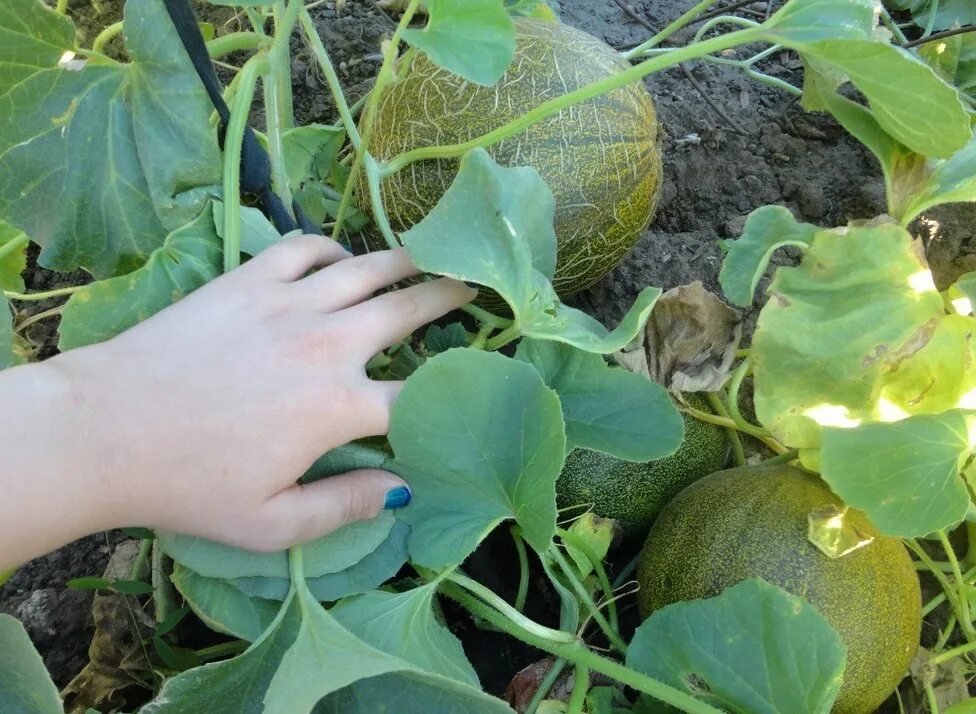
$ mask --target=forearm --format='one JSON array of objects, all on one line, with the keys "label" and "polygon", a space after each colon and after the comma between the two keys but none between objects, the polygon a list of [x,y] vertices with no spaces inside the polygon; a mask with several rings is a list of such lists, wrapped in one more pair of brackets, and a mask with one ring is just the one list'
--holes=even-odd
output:
[{"label": "forearm", "polygon": [[113,485],[106,482],[100,464],[101,445],[93,440],[91,434],[98,430],[86,416],[75,387],[56,361],[3,370],[0,374],[0,570],[15,566],[82,536],[114,525]]}]

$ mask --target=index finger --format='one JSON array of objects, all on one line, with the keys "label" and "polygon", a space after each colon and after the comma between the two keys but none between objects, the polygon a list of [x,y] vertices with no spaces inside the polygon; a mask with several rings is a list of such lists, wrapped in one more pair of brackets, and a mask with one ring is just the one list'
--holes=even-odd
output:
[{"label": "index finger", "polygon": [[348,329],[358,337],[354,349],[363,351],[358,356],[365,361],[375,354],[409,335],[422,326],[469,302],[477,295],[477,291],[468,287],[462,282],[447,278],[436,280],[389,292],[336,313],[332,317],[347,323]]}]

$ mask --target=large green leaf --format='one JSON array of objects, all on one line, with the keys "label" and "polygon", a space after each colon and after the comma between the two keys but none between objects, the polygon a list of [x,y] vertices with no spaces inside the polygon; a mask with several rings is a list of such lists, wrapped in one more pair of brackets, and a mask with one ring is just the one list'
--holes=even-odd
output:
[{"label": "large green leaf", "polygon": [[645,288],[616,328],[611,332],[587,314],[561,304],[550,282],[556,261],[556,240],[552,225],[554,206],[552,194],[536,170],[527,167],[505,168],[495,163],[484,149],[474,149],[462,158],[457,176],[435,207],[423,220],[401,236],[412,259],[421,269],[490,287],[508,302],[515,317],[515,325],[521,335],[571,344],[583,350],[607,354],[621,349],[633,339],[644,325],[661,291],[657,288]]},{"label": "large green leaf", "polygon": [[[377,588],[397,573],[407,559],[407,541],[410,527],[400,521],[395,521],[388,537],[373,551],[351,566],[343,570],[307,579],[307,587],[319,601],[337,601],[341,598],[366,592]],[[284,600],[290,588],[290,580],[286,578],[250,577],[227,581],[247,595],[269,599]]]},{"label": "large green leaf", "polygon": [[766,269],[773,252],[779,248],[787,246],[807,248],[818,228],[810,224],[798,223],[788,209],[780,206],[764,206],[754,211],[747,219],[742,236],[730,244],[719,275],[719,280],[725,295],[732,303],[744,307],[751,305],[759,281]]},{"label": "large green leaf", "polygon": [[864,511],[876,527],[886,534],[903,537],[921,537],[938,530],[950,528],[964,520],[970,501],[969,494],[960,472],[973,447],[970,433],[976,434],[976,420],[957,409],[936,415],[919,415],[891,423],[870,423],[851,429],[829,428],[824,430],[820,461],[822,477],[848,505]]},{"label": "large green leaf", "polygon": [[565,452],[565,433],[558,396],[546,386],[534,367],[496,354],[456,348],[431,358],[408,379],[392,410],[389,439],[397,458],[387,466],[405,477],[414,493],[413,502],[397,514],[413,526],[409,544],[411,560],[433,569],[456,564],[465,559],[491,529],[506,519],[514,518],[522,528],[525,539],[540,553],[547,549],[555,530],[556,509],[554,484],[562,466]]},{"label": "large green leaf", "polygon": [[[271,553],[254,553],[198,537],[161,532],[157,536],[162,547],[170,557],[206,577],[233,579],[258,576],[288,578],[288,550]],[[375,519],[349,524],[334,532],[303,546],[306,576],[313,578],[329,573],[337,573],[359,562],[387,539],[395,521],[391,513],[383,511]]]},{"label": "large green leaf", "polygon": [[[961,26],[976,24],[976,6],[969,0],[939,0],[935,18],[932,22],[935,30],[949,29],[957,24]],[[931,19],[931,15],[936,3],[932,0],[887,0],[893,9],[910,10],[916,23],[921,27],[927,27]]]},{"label": "large green leaf", "polygon": [[764,34],[776,36],[775,42],[790,43],[809,43],[827,39],[868,39],[872,37],[877,20],[877,0],[792,0],[786,3],[763,24]]},{"label": "large green leaf", "polygon": [[972,136],[968,113],[956,90],[915,55],[874,36],[876,3],[871,0],[793,0],[772,16],[761,28],[760,35],[768,41],[784,45],[799,52],[816,74],[836,76],[833,85],[846,78],[863,93],[881,127],[895,139],[923,156],[946,158],[966,144]]},{"label": "large green leaf", "polygon": [[311,124],[286,130],[282,135],[283,157],[290,185],[294,191],[300,188],[305,181],[313,177],[324,179],[328,177],[339,151],[342,147],[345,139],[345,131],[341,128],[318,124]]},{"label": "large green leaf", "polygon": [[43,662],[20,622],[12,616],[0,612],[0,701],[6,714],[62,714],[63,710],[57,688],[46,670]]},{"label": "large green leaf", "polygon": [[160,246],[168,233],[198,216],[220,178],[220,155],[208,119],[213,109],[166,12],[162,0],[130,0],[125,7],[125,31],[130,64],[66,61],[75,41],[72,22],[36,0],[11,0],[0,4],[0,112],[6,119],[0,126],[0,215],[42,245],[41,264],[66,271],[81,267],[101,278],[132,271]]},{"label": "large green leaf", "polygon": [[129,274],[88,284],[72,294],[63,311],[59,332],[59,348],[63,351],[104,341],[141,322],[218,276],[222,268],[222,244],[216,234],[210,211],[204,211],[196,220],[170,234],[163,245],[154,251],[145,265]]},{"label": "large green leaf", "polygon": [[681,689],[725,711],[741,714],[828,714],[841,686],[847,653],[840,637],[819,612],[804,600],[762,580],[747,580],[712,598],[673,604],[654,613],[638,628],[627,652],[626,665]]},{"label": "large green leaf", "polygon": [[976,383],[971,320],[959,315],[946,315],[942,299],[908,232],[898,226],[887,224],[818,232],[799,266],[779,268],[769,290],[770,299],[761,312],[753,342],[756,412],[759,420],[787,445],[799,448],[818,448],[822,426],[851,426],[870,421],[891,421],[914,414],[937,413],[957,407]]},{"label": "large green leaf", "polygon": [[[240,240],[241,250],[251,256],[255,256],[272,245],[280,241],[282,237],[267,217],[257,208],[242,206],[240,210],[241,224],[241,233]],[[224,240],[224,225],[225,219],[223,202],[215,199],[212,203],[213,220],[217,236]]]},{"label": "large green leaf", "polygon": [[437,587],[434,582],[402,593],[376,591],[345,600],[329,612],[348,630],[375,648],[399,658],[425,671],[443,675],[479,687],[478,677],[465,655],[460,642],[434,615],[433,606]]},{"label": "large green leaf", "polygon": [[[353,714],[380,711],[404,711],[398,704],[426,707],[422,711],[441,714],[460,711],[511,712],[503,703],[466,684],[434,674],[422,672],[406,662],[373,648],[349,632],[315,601],[306,588],[298,586],[281,607],[276,620],[244,654],[231,660],[191,669],[167,681],[156,699],[141,710],[145,714],[221,714],[232,711],[236,714],[294,714],[311,711],[322,701],[317,711],[336,711],[325,697],[339,691],[339,701],[348,702],[349,693],[340,691],[361,680],[384,675],[393,676],[392,684],[406,677],[405,687],[392,686],[368,701],[347,704],[340,710],[345,714]],[[417,701],[416,681],[422,684],[429,697]]]},{"label": "large green leaf", "polygon": [[23,292],[25,287],[22,275],[27,263],[26,252],[28,242],[20,230],[0,219],[0,290]]},{"label": "large green leaf", "polygon": [[424,29],[404,29],[402,36],[407,43],[424,51],[434,63],[453,73],[478,84],[490,86],[499,80],[513,59],[515,48],[515,36],[514,27],[502,0],[427,0],[426,4],[430,20]]},{"label": "large green leaf", "polygon": [[558,394],[562,406],[567,438],[567,452],[578,446],[607,453],[620,458],[638,462],[652,461],[671,454],[680,446],[683,436],[683,421],[664,388],[645,377],[617,367],[610,367],[602,356],[586,352],[562,343],[526,339],[520,342],[515,358],[533,364],[546,384]]},{"label": "large green leaf", "polygon": [[171,578],[173,583],[199,618],[210,628],[249,641],[256,641],[273,621],[280,607],[280,603],[256,597],[250,597],[225,580],[202,576],[176,561]]}]

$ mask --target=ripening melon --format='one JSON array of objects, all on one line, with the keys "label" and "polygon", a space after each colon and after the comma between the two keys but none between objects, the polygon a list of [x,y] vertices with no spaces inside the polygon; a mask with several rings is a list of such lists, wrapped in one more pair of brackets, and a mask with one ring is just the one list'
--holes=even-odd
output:
[{"label": "ripening melon", "polygon": [[861,512],[851,509],[846,512],[847,524],[872,542],[838,558],[829,558],[808,540],[808,514],[822,508],[844,506],[819,477],[789,466],[731,468],[705,477],[679,493],[660,513],[645,542],[637,571],[639,608],[643,617],[674,602],[714,596],[743,580],[759,577],[811,602],[837,632],[848,650],[844,680],[833,709],[837,714],[867,714],[874,711],[898,686],[918,648],[921,624],[921,594],[918,578],[908,553],[898,539],[881,535]]},{"label": "ripening melon", "polygon": [[[504,166],[532,166],[539,172],[553,193],[556,207],[554,225],[558,242],[555,287],[563,298],[594,283],[619,263],[639,239],[651,220],[661,180],[661,162],[657,142],[657,119],[652,99],[641,81],[637,81],[570,107],[487,149],[494,160]],[[461,143],[480,136],[509,122],[545,102],[630,67],[608,44],[565,24],[531,18],[515,18],[516,55],[502,78],[492,87],[479,86],[434,65],[423,53],[417,53],[380,98],[369,151],[381,161],[405,151],[424,146]],[[421,220],[433,207],[455,177],[459,160],[430,160],[414,163],[383,182],[382,197],[393,228],[402,232]],[[371,247],[385,248],[381,240]]]}]

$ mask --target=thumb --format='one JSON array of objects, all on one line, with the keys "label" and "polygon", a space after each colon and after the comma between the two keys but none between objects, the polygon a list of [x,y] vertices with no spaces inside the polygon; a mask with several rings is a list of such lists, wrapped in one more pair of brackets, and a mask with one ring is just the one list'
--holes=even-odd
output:
[{"label": "thumb", "polygon": [[404,507],[410,502],[411,492],[403,480],[390,472],[379,470],[360,470],[326,478],[307,484],[296,484],[280,492],[265,503],[268,527],[275,529],[274,539],[282,539],[287,546],[303,543],[322,537],[350,523],[375,518],[381,511]]}]

